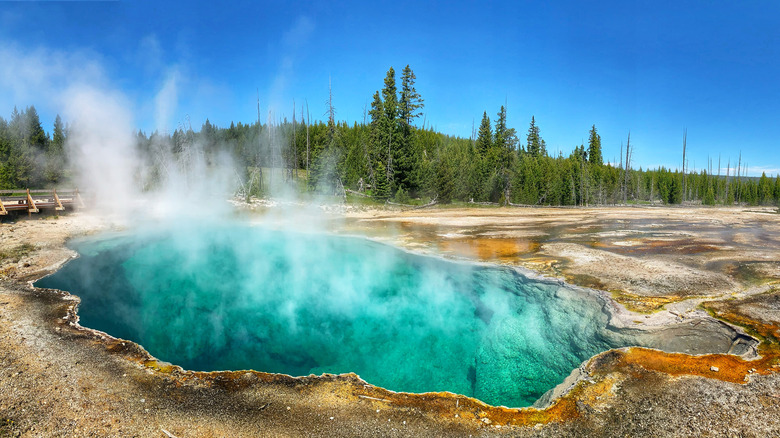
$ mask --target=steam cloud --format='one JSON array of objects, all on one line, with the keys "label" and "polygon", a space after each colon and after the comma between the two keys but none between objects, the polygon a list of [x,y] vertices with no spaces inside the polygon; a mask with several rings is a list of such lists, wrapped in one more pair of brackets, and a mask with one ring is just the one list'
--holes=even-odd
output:
[{"label": "steam cloud", "polygon": [[[198,142],[203,136],[185,136],[184,145],[172,145],[170,134],[177,129],[186,132],[191,128],[189,120],[179,114],[179,100],[187,88],[201,89],[181,65],[165,65],[161,43],[151,34],[141,40],[135,57],[147,79],[157,77],[156,95],[146,102],[135,102],[115,85],[97,54],[87,51],[64,52],[42,47],[31,50],[8,41],[0,41],[0,80],[13,86],[0,91],[0,103],[10,108],[15,104],[34,104],[49,114],[60,113],[69,127],[68,141],[65,146],[76,178],[73,182],[96,212],[122,222],[130,218],[135,224],[140,219],[157,220],[170,217],[180,218],[199,215],[220,216],[232,209],[227,202],[246,175],[246,169],[237,167],[232,158],[220,147],[212,148]],[[281,102],[301,49],[316,27],[309,17],[299,17],[280,38],[279,45],[282,52],[277,72],[270,85],[268,118],[265,129],[271,129],[269,153],[281,154],[290,140],[273,128],[274,109],[288,106]],[[153,114],[158,135],[152,135],[150,150],[139,151],[137,134],[139,125],[133,114]],[[276,183],[273,195],[295,200],[298,190]],[[310,224],[318,209],[302,209],[296,204],[296,215]],[[275,213],[288,218],[293,211]],[[155,184],[147,184],[154,178]]]},{"label": "steam cloud", "polygon": [[[176,128],[189,129],[189,120],[177,120],[178,101],[182,84],[187,82],[178,66],[165,66],[161,63],[159,42],[151,36],[141,41],[141,53],[149,69],[162,72],[156,94],[150,103],[141,103],[143,109],[152,109],[157,130],[161,135],[153,136],[151,151],[139,152],[136,134],[138,127],[134,114],[140,110],[128,96],[112,84],[97,55],[87,52],[65,52],[41,48],[31,50],[7,41],[0,43],[0,81],[13,86],[0,90],[0,102],[10,109],[14,105],[34,104],[50,113],[59,113],[70,127],[65,149],[74,168],[75,178],[74,182],[97,213],[109,216],[116,220],[145,218],[155,220],[174,215],[178,217],[201,214],[218,215],[226,212],[230,207],[226,200],[232,195],[243,170],[237,169],[231,157],[224,153],[207,153],[206,147],[189,136],[174,154],[169,134]],[[154,187],[144,186],[153,167],[159,170]],[[279,138],[280,144],[286,144],[285,139]]]}]

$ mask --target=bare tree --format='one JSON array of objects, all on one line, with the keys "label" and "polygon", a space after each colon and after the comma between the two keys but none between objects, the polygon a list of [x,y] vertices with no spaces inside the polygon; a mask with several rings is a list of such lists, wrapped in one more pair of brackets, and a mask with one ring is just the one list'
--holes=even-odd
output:
[{"label": "bare tree", "polygon": [[333,105],[332,92],[332,82],[329,76],[329,86],[328,109],[327,113],[328,117],[328,125],[331,135],[335,135],[335,109]]},{"label": "bare tree", "polygon": [[272,113],[269,108],[267,122],[268,141],[270,158],[269,163],[270,170],[269,179],[269,186],[273,186],[274,173],[274,169],[276,166],[276,153],[272,134],[273,128]]},{"label": "bare tree", "polygon": [[737,176],[737,186],[735,190],[735,199],[738,204],[740,202],[741,194],[741,151],[740,151],[736,176]]},{"label": "bare tree", "polygon": [[726,180],[725,195],[725,201],[727,202],[728,199],[730,179],[730,158],[729,158],[727,166]]},{"label": "bare tree", "polygon": [[[262,149],[260,132],[261,128],[260,111],[259,88],[257,90],[257,133],[258,147],[256,161],[256,165],[258,170],[259,176],[259,189],[262,190],[263,188],[263,179],[262,166],[261,153]],[[254,179],[255,172],[252,173]]]},{"label": "bare tree", "polygon": [[630,133],[629,131],[626,147],[626,155],[624,173],[624,182],[623,199],[623,203],[626,204],[627,202],[627,198],[629,175],[630,164],[631,158],[630,137]]},{"label": "bare tree", "polygon": [[293,98],[293,129],[291,147],[292,145],[292,163],[290,171],[292,179],[296,179],[297,173],[297,166],[298,164],[296,138],[297,129],[296,122],[296,110],[295,101]]},{"label": "bare tree", "polygon": [[580,206],[585,205],[587,200],[587,195],[585,187],[586,171],[585,160],[581,158],[580,163]]},{"label": "bare tree", "polygon": [[[367,142],[365,138],[365,130],[361,128],[360,135],[360,140],[363,146],[364,154],[364,158],[366,163],[366,167],[368,171],[368,179],[373,187],[375,183],[375,178],[373,166],[373,161],[371,152]],[[364,104],[363,113],[363,127],[367,127],[367,106],[368,105]],[[365,188],[363,183],[362,177],[360,180],[361,184],[360,189],[361,193]]]},{"label": "bare tree", "polygon": [[686,158],[687,136],[687,128],[684,128],[683,145],[683,151],[682,174],[682,185],[683,197],[682,201],[685,202],[687,197],[686,174]]}]

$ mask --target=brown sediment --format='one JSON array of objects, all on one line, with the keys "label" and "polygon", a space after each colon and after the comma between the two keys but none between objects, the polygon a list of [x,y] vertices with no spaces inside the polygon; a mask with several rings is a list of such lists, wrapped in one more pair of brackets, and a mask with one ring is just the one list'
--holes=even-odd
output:
[{"label": "brown sediment", "polygon": [[441,240],[438,246],[440,251],[445,254],[452,254],[458,256],[481,260],[487,260],[502,263],[513,262],[517,259],[529,254],[534,254],[538,252],[539,248],[539,242],[531,240],[519,239],[478,237],[476,238],[468,238]]},{"label": "brown sediment", "polygon": [[[780,369],[780,313],[780,289],[741,298],[733,298],[720,301],[706,301],[700,305],[716,318],[744,328],[747,332],[762,341],[758,346],[758,358],[751,360],[729,354],[717,354],[693,356],[684,354],[659,352],[661,351],[635,347],[621,351],[620,359],[615,362],[615,367],[629,368],[635,366],[673,376],[693,375],[735,383],[745,384],[750,375],[777,373]],[[774,313],[770,316],[752,307],[758,305],[763,307],[769,302],[771,307],[767,310]]]},{"label": "brown sediment", "polygon": [[778,362],[778,351],[774,348],[762,348],[762,358],[754,360],[746,360],[738,356],[723,354],[693,356],[679,353],[667,353],[656,350],[633,347],[622,353],[616,365],[616,369],[627,372],[633,367],[641,367],[647,370],[659,372],[672,376],[699,376],[728,382],[744,384],[747,376],[753,373],[764,374],[779,371],[773,368]]},{"label": "brown sediment", "polygon": [[762,341],[762,349],[768,349],[772,352],[780,349],[780,290],[772,289],[763,293],[741,298],[733,298],[720,301],[708,301],[702,303],[702,307],[716,317],[728,322],[745,328],[748,333],[756,337]]},{"label": "brown sediment", "polygon": [[[652,313],[663,309],[667,304],[679,302],[695,297],[685,296],[642,296],[622,291],[611,291],[611,297],[632,312],[643,313]],[[600,288],[596,286],[590,286],[599,290]]]},{"label": "brown sediment", "polygon": [[[743,327],[747,332],[761,340],[758,349],[759,358],[747,360],[741,357],[725,354],[715,354],[694,356],[676,353],[667,353],[656,350],[636,347],[628,348],[615,353],[618,360],[613,360],[609,367],[602,367],[600,372],[622,371],[627,372],[638,367],[647,370],[659,372],[672,376],[699,376],[733,383],[746,384],[749,380],[749,376],[762,375],[780,372],[780,315],[780,291],[772,290],[766,293],[740,298],[735,298],[719,301],[708,301],[700,304],[713,316],[729,323]],[[755,305],[763,307],[770,303],[771,308],[755,310]],[[773,315],[762,314],[761,310],[769,310]]]},{"label": "brown sediment", "polygon": [[[0,229],[0,250],[13,243],[9,236],[33,241],[37,249],[17,262],[0,261],[8,278],[0,283],[0,436],[18,434],[52,436],[162,436],[162,428],[177,436],[465,436],[484,433],[530,436],[537,434],[567,436],[590,435],[646,436],[687,435],[738,433],[749,436],[773,436],[778,430],[769,419],[780,417],[778,358],[779,291],[756,293],[753,288],[767,281],[754,282],[728,266],[765,266],[748,273],[770,279],[779,244],[761,239],[780,227],[760,214],[739,209],[620,209],[539,209],[439,210],[428,212],[381,212],[381,220],[371,213],[343,226],[414,249],[525,267],[603,290],[614,290],[617,301],[648,311],[681,304],[692,295],[712,297],[701,305],[717,318],[742,327],[761,340],[755,360],[724,354],[693,356],[643,348],[628,348],[601,353],[581,366],[581,377],[544,409],[494,407],[464,396],[447,393],[411,394],[393,392],[370,385],[353,374],[295,377],[251,371],[191,372],[153,358],[139,345],[77,326],[76,297],[53,291],[34,290],[24,282],[54,270],[72,254],[62,246],[66,237],[93,229],[73,219],[25,222]],[[712,280],[710,284],[665,283],[667,290],[634,292],[637,282],[658,273],[664,264],[696,273],[692,281]],[[644,236],[631,236],[632,251],[624,251],[627,229],[652,230]],[[684,231],[689,238],[662,243],[655,237],[660,231],[673,235]],[[581,248],[590,251],[580,264],[563,255]],[[706,418],[677,415],[691,409],[707,412]],[[659,415],[648,416],[650,402]],[[598,269],[614,264],[602,275]],[[627,268],[645,267],[635,274]],[[731,281],[725,288],[720,275]],[[674,252],[673,245],[689,246]],[[684,229],[688,219],[694,230]],[[400,217],[405,225],[393,226]]]}]

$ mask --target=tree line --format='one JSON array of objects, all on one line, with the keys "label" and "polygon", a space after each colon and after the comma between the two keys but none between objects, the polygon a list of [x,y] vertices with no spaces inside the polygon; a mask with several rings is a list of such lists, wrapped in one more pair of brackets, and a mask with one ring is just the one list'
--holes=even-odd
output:
[{"label": "tree line", "polygon": [[[349,190],[381,202],[465,202],[528,205],[602,205],[628,203],[679,203],[780,205],[780,176],[752,178],[740,159],[734,167],[729,161],[725,175],[707,168],[695,173],[663,168],[633,169],[629,135],[619,163],[604,163],[600,134],[594,124],[590,129],[587,144],[576,145],[568,156],[550,154],[537,121],[532,117],[523,140],[516,130],[507,125],[506,106],[501,106],[492,121],[486,110],[471,138],[454,137],[414,123],[422,114],[425,102],[415,88],[416,75],[408,65],[401,71],[399,88],[394,68],[389,69],[361,123],[348,124],[336,119],[332,93],[328,93],[326,120],[311,120],[308,105],[293,106],[292,117],[261,122],[258,102],[258,121],[233,123],[228,127],[217,127],[207,120],[197,132],[190,126],[180,126],[171,134],[137,132],[137,147],[143,163],[138,173],[138,184],[151,191],[162,179],[168,157],[186,158],[196,149],[210,165],[217,166],[227,154],[240,170],[237,183],[247,195],[262,195],[270,192],[269,180],[318,194],[337,194]],[[0,120],[0,188],[45,187],[60,185],[74,176],[63,150],[69,132],[57,115],[51,137],[43,129],[34,106],[19,113],[15,108],[10,121]]]},{"label": "tree line", "polygon": [[52,134],[46,133],[41,124],[39,116],[33,105],[20,112],[15,106],[9,120],[0,117],[0,189],[39,188],[58,186],[70,178],[69,167],[64,147],[68,132],[59,115],[55,119]]}]

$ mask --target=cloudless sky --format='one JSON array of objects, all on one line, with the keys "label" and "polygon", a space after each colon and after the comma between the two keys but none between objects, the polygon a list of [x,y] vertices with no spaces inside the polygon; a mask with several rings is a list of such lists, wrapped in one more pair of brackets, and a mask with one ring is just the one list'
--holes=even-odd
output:
[{"label": "cloudless sky", "polygon": [[257,91],[264,123],[270,110],[275,118],[292,118],[293,106],[308,102],[312,118],[323,119],[330,79],[338,120],[361,121],[375,91],[381,89],[389,66],[399,71],[408,63],[417,76],[416,88],[425,101],[423,122],[447,134],[469,137],[485,110],[492,119],[506,101],[509,122],[523,142],[533,114],[551,153],[569,154],[573,147],[587,142],[590,126],[595,124],[602,136],[605,160],[617,160],[630,130],[634,167],[681,167],[683,128],[688,130],[689,169],[705,167],[709,155],[715,171],[720,154],[724,171],[729,158],[733,167],[740,152],[752,175],[780,173],[780,2],[765,0],[721,1],[529,1],[429,2],[419,1],[205,2],[191,1],[94,1],[0,2],[0,66],[0,80],[0,114],[7,119],[13,106],[36,105],[48,132],[61,103],[49,95],[81,76],[122,93],[139,129],[171,131],[189,120],[197,130],[206,119],[225,128],[232,121],[250,123],[257,119]]}]

